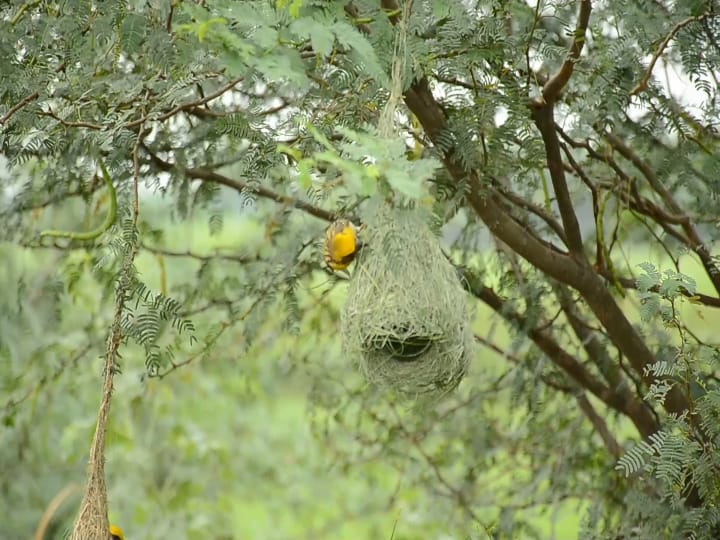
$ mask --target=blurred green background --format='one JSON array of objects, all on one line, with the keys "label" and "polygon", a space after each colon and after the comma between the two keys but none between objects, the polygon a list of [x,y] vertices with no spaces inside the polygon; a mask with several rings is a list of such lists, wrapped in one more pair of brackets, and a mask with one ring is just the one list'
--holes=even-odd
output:
[{"label": "blurred green background", "polygon": [[[181,365],[163,378],[147,378],[143,352],[132,344],[122,349],[121,372],[116,378],[106,452],[111,521],[124,527],[127,539],[416,539],[487,538],[503,519],[522,524],[542,538],[576,538],[590,500],[560,490],[555,482],[557,464],[529,454],[528,446],[561,462],[568,445],[541,447],[548,420],[575,404],[536,395],[536,410],[521,388],[513,389],[514,363],[479,345],[470,372],[452,399],[430,411],[415,411],[402,404],[388,404],[368,390],[354,366],[342,356],[338,333],[339,316],[347,285],[318,270],[303,282],[297,293],[298,324],[288,329],[284,302],[278,297],[260,321],[253,343],[245,342],[242,320],[224,331],[209,356],[197,356],[197,343],[174,360]],[[6,509],[0,537],[7,539],[31,538],[47,506],[63,489],[73,489],[53,514],[45,539],[61,539],[70,527],[79,503],[100,394],[103,341],[111,313],[83,249],[73,252],[63,264],[76,266],[76,282],[53,302],[46,292],[56,286],[58,272],[67,272],[54,250],[29,250],[3,244],[0,278],[4,288],[3,309],[16,316],[0,318],[6,364],[2,366],[3,426],[0,432],[1,506]],[[221,232],[212,235],[205,216],[171,224],[168,209],[161,200],[149,199],[142,210],[158,222],[145,225],[169,225],[162,242],[176,253],[246,253],[263,248],[264,226],[255,213],[227,212]],[[162,256],[143,250],[136,263],[143,280],[154,290],[164,289],[170,294],[196,286],[202,261],[186,256]],[[509,350],[527,347],[480,304],[476,313],[475,333]],[[580,423],[564,420],[552,437],[576,448],[593,436]],[[200,331],[210,328],[227,318],[221,309],[193,314]],[[239,263],[225,259],[212,267],[214,278],[242,274]],[[454,491],[455,481],[472,469],[474,490]],[[686,318],[708,318],[708,313],[686,303]],[[600,466],[607,458],[593,449],[584,458]],[[639,249],[632,255],[641,260],[658,260],[658,254]],[[483,260],[488,281],[492,281],[492,259]],[[548,494],[545,502],[532,502],[535,491]],[[26,290],[11,287],[20,280]]]}]

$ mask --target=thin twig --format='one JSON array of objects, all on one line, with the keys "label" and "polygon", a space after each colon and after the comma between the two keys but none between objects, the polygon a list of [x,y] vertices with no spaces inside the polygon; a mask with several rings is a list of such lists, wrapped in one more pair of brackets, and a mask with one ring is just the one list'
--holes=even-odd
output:
[{"label": "thin twig", "polygon": [[26,11],[36,6],[40,3],[40,0],[31,0],[23,4],[22,4],[16,13],[10,21],[10,25],[14,26],[18,23]]},{"label": "thin twig", "polygon": [[176,5],[176,1],[175,0],[171,0],[168,15],[166,21],[166,31],[167,33],[171,33],[172,27],[172,20],[174,12],[174,9]]},{"label": "thin twig", "polygon": [[75,366],[84,355],[92,348],[93,344],[89,343],[76,351],[67,361],[63,362],[51,373],[46,373],[39,378],[36,383],[29,388],[18,398],[11,398],[5,403],[4,408],[5,414],[9,413],[20,405],[41,389],[44,385],[59,378],[65,372],[67,368]]},{"label": "thin twig", "polygon": [[536,28],[540,18],[540,12],[542,1],[540,0],[536,0],[536,4],[535,9],[532,26],[528,34],[527,43],[525,49],[525,56],[527,71],[526,86],[526,90],[529,94],[531,78],[533,71],[531,67],[530,56],[530,49]]},{"label": "thin twig", "polygon": [[68,497],[81,490],[81,486],[75,483],[71,483],[63,488],[62,490],[55,495],[45,510],[39,522],[34,536],[34,540],[43,540],[47,529],[57,510]]},{"label": "thin twig", "polygon": [[392,409],[396,420],[396,424],[405,437],[416,449],[420,455],[430,467],[439,483],[446,488],[448,492],[458,503],[468,515],[474,521],[484,529],[489,535],[491,528],[481,520],[479,515],[474,511],[466,494],[460,489],[456,487],[446,478],[435,459],[433,459],[422,446],[420,437],[410,432],[402,423],[400,415],[394,405]]},{"label": "thin twig", "polygon": [[205,104],[219,97],[231,89],[244,79],[244,77],[237,77],[224,85],[214,92],[199,99],[184,103],[178,105],[169,111],[160,115],[154,119],[151,112],[138,119],[123,125],[123,128],[132,129],[148,121],[164,121],[170,118],[180,112],[189,110]]},{"label": "thin twig", "polygon": [[35,100],[39,97],[39,93],[35,91],[35,93],[28,95],[15,105],[9,109],[7,113],[0,119],[0,125],[4,125],[15,113],[28,104]]},{"label": "thin twig", "polygon": [[[233,179],[203,167],[201,168],[180,168],[180,171],[188,177],[211,182],[227,186],[239,192],[251,193],[260,197],[272,200],[278,203],[296,208],[325,221],[333,221],[337,218],[336,214],[304,201],[279,193],[260,185],[251,185],[239,180]],[[148,155],[153,163],[160,169],[167,172],[176,169],[176,165],[161,158],[144,144],[143,149]]]},{"label": "thin twig", "polygon": [[602,440],[607,450],[615,459],[619,459],[623,453],[623,449],[609,429],[603,417],[599,415],[584,393],[575,395],[576,401],[580,409],[590,422]]},{"label": "thin twig", "polygon": [[652,75],[652,72],[656,63],[670,42],[681,29],[690,24],[697,21],[701,21],[711,15],[710,11],[703,14],[685,19],[676,24],[665,37],[653,55],[649,65],[643,77],[629,93],[630,96],[634,96],[639,94],[647,89],[647,85]]},{"label": "thin twig", "polygon": [[654,171],[651,165],[619,137],[611,132],[604,132],[605,137],[608,141],[623,157],[627,159],[640,170],[652,188],[662,199],[670,212],[681,218],[679,224],[683,230],[688,241],[688,246],[696,253],[716,291],[720,295],[720,270],[690,217],[684,214],[682,208]]},{"label": "thin twig", "polygon": [[[163,371],[150,375],[157,378],[162,379],[178,369],[188,365],[209,352],[224,332],[234,324],[247,319],[266,297],[269,292],[279,283],[280,279],[284,277],[290,269],[286,268],[276,274],[262,290],[258,291],[257,296],[248,308],[241,314],[232,316],[229,320],[220,322],[220,329],[206,342],[204,347],[184,360],[178,362],[170,361],[170,367]],[[305,249],[313,243],[311,240],[302,244],[295,257],[295,261],[301,256]]]},{"label": "thin twig", "polygon": [[60,117],[50,108],[46,111],[39,111],[37,114],[40,116],[48,116],[54,119],[64,126],[67,127],[78,127],[96,130],[103,130],[108,128],[102,125],[84,121],[68,121]]},{"label": "thin twig", "polygon": [[244,264],[260,261],[260,257],[254,256],[230,255],[229,254],[215,253],[207,255],[198,254],[189,250],[183,251],[175,251],[149,245],[142,243],[140,247],[142,249],[150,252],[156,254],[169,257],[185,257],[199,260],[204,262],[218,259],[232,261]]},{"label": "thin twig", "polygon": [[[622,448],[618,443],[608,428],[604,420],[595,410],[583,391],[578,388],[556,382],[541,374],[540,377],[544,384],[565,394],[572,395],[576,400],[580,409],[590,422],[595,430],[603,441],[607,449],[613,457],[619,458],[622,453]],[[525,364],[519,358],[504,350],[485,338],[476,334],[475,340],[496,353],[513,364],[519,366]]]},{"label": "thin twig", "polygon": [[504,188],[498,181],[494,184],[500,194],[513,204],[528,211],[543,220],[558,237],[563,243],[567,245],[567,238],[563,229],[559,222],[551,214],[541,207],[527,200],[508,189]]}]

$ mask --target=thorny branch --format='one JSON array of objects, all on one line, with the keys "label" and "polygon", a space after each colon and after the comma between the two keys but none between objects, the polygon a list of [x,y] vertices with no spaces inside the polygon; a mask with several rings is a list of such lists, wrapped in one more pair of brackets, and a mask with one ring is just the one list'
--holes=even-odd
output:
[{"label": "thorny branch", "polygon": [[588,357],[603,376],[613,395],[613,399],[622,404],[621,407],[634,422],[639,431],[646,437],[659,429],[659,422],[652,409],[632,392],[627,382],[623,377],[614,360],[610,355],[605,345],[601,342],[598,332],[590,328],[577,308],[570,292],[565,286],[555,283],[554,288],[556,296],[563,312],[578,341]]},{"label": "thorny branch", "polygon": [[401,421],[400,416],[397,410],[393,409],[396,419],[398,427],[405,437],[416,449],[420,455],[431,468],[436,478],[444,488],[448,490],[448,494],[455,499],[472,520],[476,522],[487,531],[491,530],[480,518],[473,509],[464,492],[453,485],[445,476],[435,460],[423,447],[419,438],[407,430]]},{"label": "thorny branch", "polygon": [[213,100],[221,96],[233,88],[242,81],[245,77],[237,77],[206,96],[200,98],[195,100],[179,104],[171,110],[154,117],[152,113],[148,113],[139,119],[123,125],[122,128],[133,129],[143,124],[148,121],[164,121],[174,116],[180,112],[192,110]]},{"label": "thorny branch", "polygon": [[472,293],[509,322],[515,325],[532,340],[535,345],[559,368],[573,380],[597,397],[608,406],[628,416],[633,422],[640,433],[646,436],[654,432],[657,428],[654,418],[645,407],[636,406],[633,401],[623,394],[618,394],[616,390],[605,384],[589,371],[586,367],[560,346],[548,331],[529,326],[528,322],[524,316],[512,310],[496,292],[489,288],[476,283],[475,277],[466,273],[466,279]]},{"label": "thorny branch", "polygon": [[[256,297],[247,309],[241,313],[233,315],[227,320],[220,322],[219,329],[205,343],[202,349],[179,362],[170,360],[170,367],[160,372],[150,375],[162,379],[163,379],[179,368],[190,364],[199,358],[206,356],[213,348],[217,342],[229,327],[248,318],[261,303],[265,300],[267,295],[291,269],[285,268],[274,275],[262,290],[258,292]],[[313,242],[305,242],[300,248],[293,260],[297,260],[303,252]]]},{"label": "thorny branch", "polygon": [[70,367],[74,367],[90,350],[95,345],[92,343],[88,343],[72,354],[68,360],[63,362],[55,369],[50,373],[45,373],[38,379],[36,383],[29,388],[18,397],[8,399],[4,406],[5,414],[9,414],[16,408],[37,392],[48,383],[57,379]]},{"label": "thorny branch", "polygon": [[578,405],[581,410],[592,424],[595,430],[601,438],[606,448],[615,459],[619,459],[623,453],[623,449],[609,429],[603,417],[599,415],[585,394],[579,394],[574,397]]},{"label": "thorny branch", "polygon": [[[574,172],[593,193],[595,198],[599,188],[612,190],[621,202],[631,210],[649,218],[661,227],[665,233],[697,253],[713,283],[719,278],[715,263],[694,226],[692,218],[685,214],[669,192],[662,185],[649,165],[616,136],[612,135],[608,139],[618,152],[634,164],[659,191],[670,211],[662,208],[647,198],[641,195],[634,182],[629,176],[610,155],[603,155],[593,148],[589,141],[577,141],[568,136],[557,124],[556,129],[565,142],[574,148],[583,148],[590,158],[611,168],[620,180],[620,185],[592,182],[582,167],[574,158],[565,144],[561,144],[567,160]],[[610,270],[602,258],[598,256],[598,263],[595,268],[597,273],[607,279],[620,284],[624,289],[637,289],[635,280],[625,277],[618,276]],[[681,294],[701,304],[713,307],[720,307],[720,298],[699,293],[692,295],[683,288]],[[660,238],[654,237],[664,248],[672,261],[676,258]],[[680,233],[673,226],[681,225],[685,234]],[[643,221],[652,235],[656,235],[650,226]]]},{"label": "thorny branch", "polygon": [[499,193],[510,202],[516,206],[522,208],[535,215],[545,222],[548,226],[558,237],[564,244],[567,244],[567,238],[561,224],[556,220],[554,216],[541,207],[525,199],[508,189],[503,187],[498,181],[494,184]]},{"label": "thorny branch", "polygon": [[[197,116],[213,116],[212,111],[206,111],[200,107],[232,90],[245,77],[237,77],[206,96],[179,104],[171,109],[161,113],[144,113],[142,117],[135,120],[119,124],[100,124],[83,120],[70,121],[62,118],[49,107],[46,111],[39,111],[35,114],[52,118],[65,127],[84,128],[100,131],[118,128],[136,131],[145,123],[154,121],[163,122],[183,112]],[[3,117],[3,121],[18,109],[27,103],[17,105]],[[26,97],[28,103],[38,97],[34,95]],[[262,113],[264,114],[272,114],[274,108]],[[278,107],[279,111],[284,107]]]}]

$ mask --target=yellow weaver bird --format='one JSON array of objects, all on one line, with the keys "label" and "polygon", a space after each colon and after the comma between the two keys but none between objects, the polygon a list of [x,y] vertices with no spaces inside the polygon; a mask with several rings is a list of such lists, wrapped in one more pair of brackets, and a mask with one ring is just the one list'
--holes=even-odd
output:
[{"label": "yellow weaver bird", "polygon": [[111,540],[125,540],[124,535],[121,529],[115,525],[111,525],[109,529]]},{"label": "yellow weaver bird", "polygon": [[365,226],[356,227],[351,221],[344,219],[339,219],[330,224],[326,231],[323,254],[325,263],[331,271],[346,271],[363,245],[358,236],[359,231]]}]

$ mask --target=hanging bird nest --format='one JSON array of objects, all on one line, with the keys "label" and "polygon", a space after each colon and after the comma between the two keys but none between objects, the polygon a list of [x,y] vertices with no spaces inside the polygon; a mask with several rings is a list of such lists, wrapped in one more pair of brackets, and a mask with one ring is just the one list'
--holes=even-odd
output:
[{"label": "hanging bird nest", "polygon": [[342,334],[344,351],[349,357],[358,362],[367,379],[372,383],[389,388],[408,398],[426,398],[441,397],[455,388],[465,374],[473,343],[465,294],[455,268],[445,257],[436,238],[429,226],[429,212],[418,209],[396,209],[381,202],[375,204],[367,217],[366,246],[358,256],[342,317]]}]

